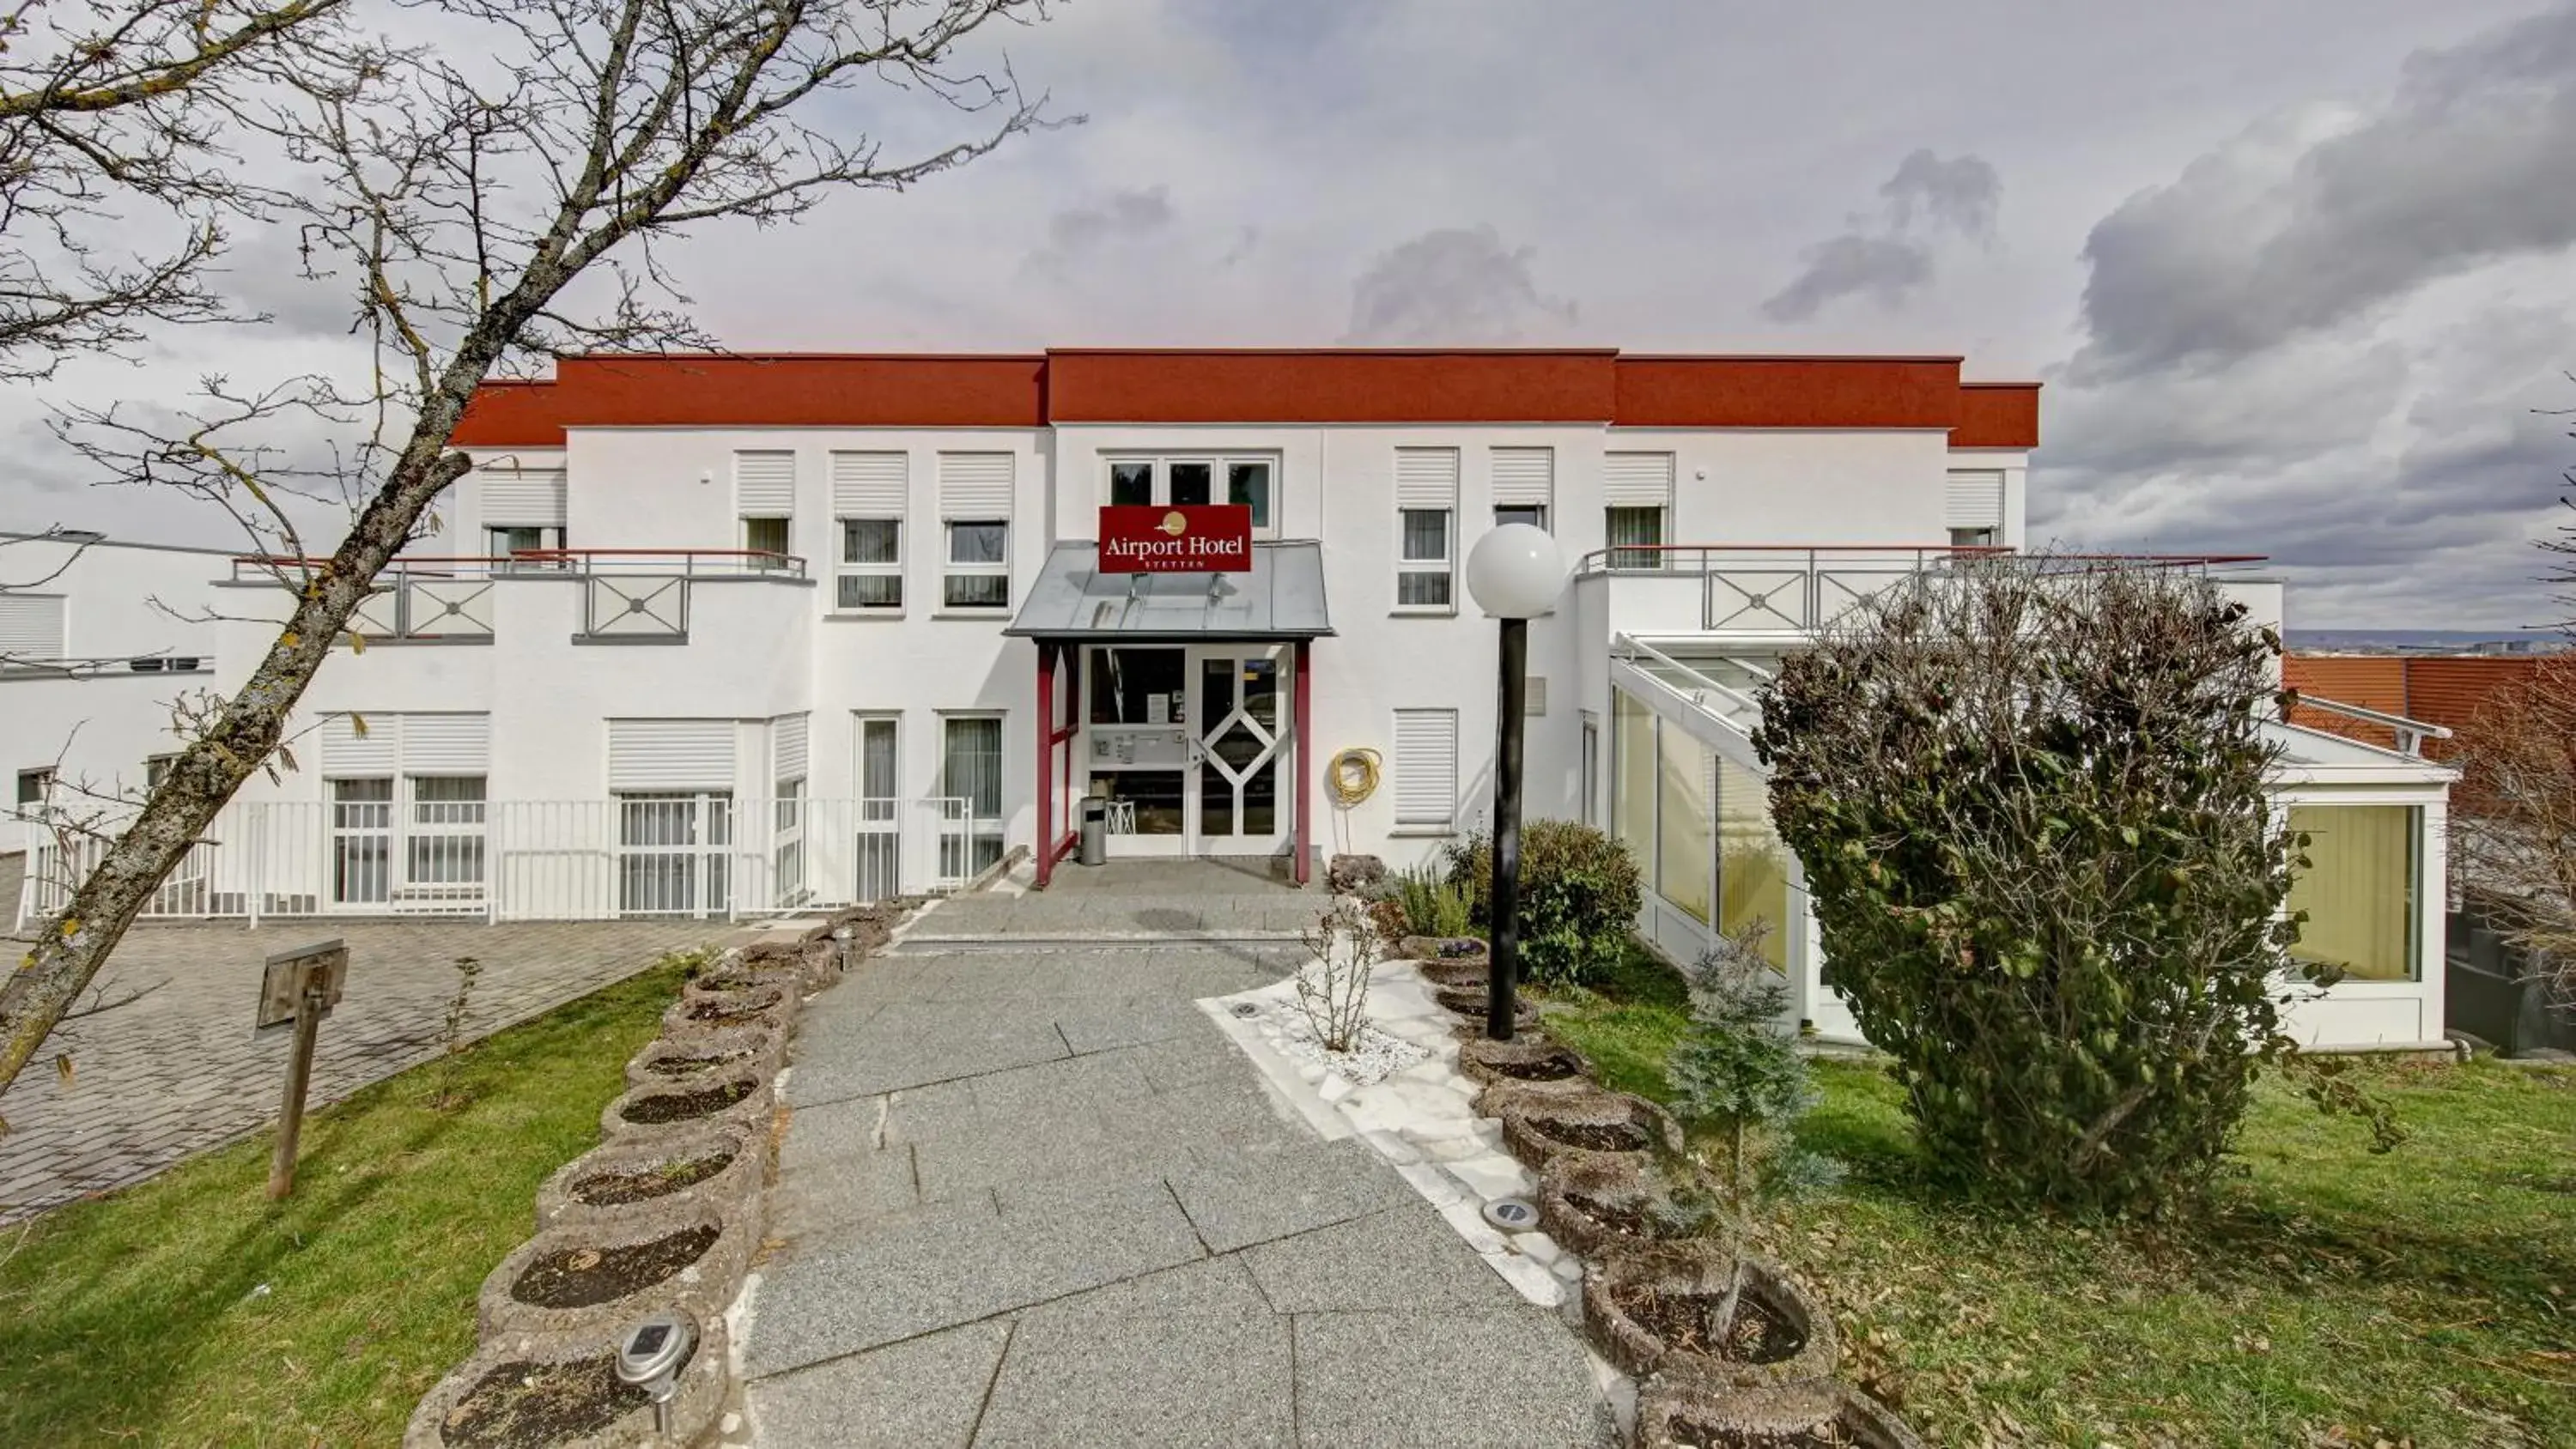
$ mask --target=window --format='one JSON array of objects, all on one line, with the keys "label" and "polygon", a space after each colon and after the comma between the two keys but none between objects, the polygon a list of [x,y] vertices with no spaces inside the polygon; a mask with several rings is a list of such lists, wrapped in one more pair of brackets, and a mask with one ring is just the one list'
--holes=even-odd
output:
[{"label": "window", "polygon": [[565,548],[565,531],[562,527],[514,526],[488,528],[488,556],[495,558],[515,558],[519,555],[547,551],[559,551]]},{"label": "window", "polygon": [[842,520],[841,566],[838,575],[837,607],[844,610],[893,612],[903,607],[903,582],[901,556],[901,521],[893,518],[856,518]]},{"label": "window", "polygon": [[390,899],[392,850],[394,781],[391,777],[331,780],[332,902],[343,905],[385,904]]},{"label": "window", "polygon": [[56,779],[56,773],[51,767],[18,772],[16,780],[16,804],[20,807],[42,807],[47,804]]},{"label": "window", "polygon": [[902,545],[904,522],[909,513],[909,455],[901,451],[833,451],[829,459],[833,515],[840,523],[835,609],[871,613],[900,613],[904,603]]},{"label": "window", "polygon": [[2418,975],[2417,890],[2420,808],[2408,806],[2344,806],[2294,805],[2287,811],[2289,828],[2309,837],[2303,852],[2310,864],[2295,875],[2287,903],[2289,911],[2307,913],[2291,955],[2305,963],[2342,968],[2347,979],[2357,981],[2407,981]]},{"label": "window", "polygon": [[1447,610],[1453,608],[1454,559],[1451,544],[1451,513],[1445,510],[1401,510],[1402,543],[1398,577],[1398,607],[1408,609]]},{"label": "window", "polygon": [[1005,609],[1009,602],[1008,551],[1009,523],[999,520],[960,520],[947,522],[947,565],[943,581],[942,606],[950,608],[981,609]]},{"label": "window", "polygon": [[968,879],[999,863],[1003,853],[1004,823],[1002,817],[1002,718],[998,716],[953,716],[943,720],[943,747],[940,794],[963,810],[963,819],[953,819],[942,832],[940,847],[941,875],[948,879]]},{"label": "window", "polygon": [[0,666],[26,665],[40,661],[54,661],[66,658],[66,597],[12,592],[0,595]]},{"label": "window", "polygon": [[1456,529],[1459,453],[1455,448],[1396,448],[1394,474],[1398,552],[1396,606],[1398,612],[1453,612],[1455,607]]},{"label": "window", "polygon": [[782,908],[803,904],[812,894],[805,880],[803,846],[806,808],[806,780],[800,777],[775,782],[773,801],[773,842],[772,863],[775,892],[774,905]]},{"label": "window", "polygon": [[1662,555],[1656,549],[1668,541],[1665,536],[1665,508],[1661,506],[1614,506],[1605,509],[1605,542],[1610,546],[1609,567],[1622,570],[1653,569],[1661,567]]},{"label": "window", "polygon": [[732,800],[731,792],[643,791],[618,793],[620,911],[626,915],[720,916],[730,909],[729,849],[731,844]]},{"label": "window", "polygon": [[1953,527],[1948,530],[1950,546],[1954,548],[1976,548],[1991,547],[1996,544],[1996,530],[1991,527],[1967,528]]},{"label": "window", "polygon": [[[1999,470],[1961,470],[1947,473],[1944,501],[1944,522],[1954,546],[1987,546],[1998,542],[2004,518],[2004,473]],[[1983,533],[1982,540],[1972,536]]]},{"label": "window", "polygon": [[1279,463],[1274,456],[1217,456],[1117,458],[1109,459],[1109,502],[1114,505],[1192,506],[1223,503],[1244,505],[1250,510],[1255,536],[1275,536],[1275,482]]},{"label": "window", "polygon": [[411,799],[407,808],[404,893],[408,898],[480,899],[483,883],[487,802],[486,777],[474,776],[416,776],[408,778]]},{"label": "window", "polygon": [[1399,829],[1448,832],[1454,828],[1458,794],[1458,711],[1454,709],[1400,709],[1395,712],[1395,788],[1396,824]]},{"label": "window", "polygon": [[749,561],[752,567],[768,569],[782,567],[791,553],[791,520],[785,517],[744,517],[742,548],[755,556]]},{"label": "window", "polygon": [[857,720],[859,797],[855,849],[857,879],[855,901],[866,902],[888,899],[901,894],[901,841],[898,799],[898,719],[892,716],[862,716]]},{"label": "window", "polygon": [[1553,497],[1553,449],[1543,447],[1499,447],[1491,450],[1492,496],[1497,524],[1523,523],[1545,530]]},{"label": "window", "polygon": [[176,754],[161,754],[148,757],[145,763],[145,783],[147,792],[157,790],[167,778],[177,758]]}]

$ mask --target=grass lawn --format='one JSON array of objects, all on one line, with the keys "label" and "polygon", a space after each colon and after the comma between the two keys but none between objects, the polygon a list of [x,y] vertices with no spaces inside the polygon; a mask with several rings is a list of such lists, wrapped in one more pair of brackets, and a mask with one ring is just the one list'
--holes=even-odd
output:
[{"label": "grass lawn", "polygon": [[[1,1228],[0,1298],[0,1445],[394,1445],[418,1398],[474,1346],[474,1296],[489,1269],[533,1231],[533,1190],[552,1170],[596,1143],[598,1113],[622,1088],[623,1063],[655,1034],[685,970],[675,959],[483,1042],[453,1060],[465,1104],[438,1111],[427,1105],[443,1067],[436,1063],[387,1080],[306,1119],[296,1193],[279,1205],[265,1200],[268,1134],[189,1162],[143,1185],[44,1216],[27,1236]],[[273,1094],[273,1081],[242,1088]]]},{"label": "grass lawn", "polygon": [[[1839,1190],[1785,1212],[1774,1248],[1827,1294],[1847,1341],[1846,1373],[1895,1402],[1935,1443],[2152,1446],[2576,1446],[2576,1071],[2388,1063],[2357,1077],[2390,1101],[2413,1137],[2389,1156],[2370,1155],[2366,1130],[2266,1083],[2239,1145],[2245,1175],[2226,1184],[2206,1223],[2155,1233],[2015,1218],[1956,1202],[1925,1183],[1897,1086],[1875,1065],[1826,1061],[1817,1068],[1824,1099],[1801,1134],[1850,1170]],[[1661,1059],[1684,1025],[1682,985],[1669,970],[1639,953],[1602,992],[1561,996],[1548,1028],[1595,1059],[1612,1086],[1662,1095]]]}]

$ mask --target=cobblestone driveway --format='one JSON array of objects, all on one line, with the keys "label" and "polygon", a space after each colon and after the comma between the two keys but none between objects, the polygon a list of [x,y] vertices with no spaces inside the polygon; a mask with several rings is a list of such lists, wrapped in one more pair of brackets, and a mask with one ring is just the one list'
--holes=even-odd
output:
[{"label": "cobblestone driveway", "polygon": [[436,1054],[444,1007],[454,988],[453,959],[470,954],[482,963],[467,1029],[477,1038],[633,974],[667,951],[724,939],[734,929],[721,922],[660,922],[480,924],[325,922],[266,925],[140,925],[129,932],[105,973],[123,990],[162,984],[130,1005],[73,1026],[74,1084],[63,1087],[50,1065],[52,1049],[0,1101],[13,1132],[0,1137],[0,1223],[14,1221],[82,1195],[132,1183],[274,1120],[291,1036],[283,1031],[254,1041],[250,1027],[265,956],[337,936],[353,956],[344,998],[320,1031],[310,1102],[317,1107]]}]

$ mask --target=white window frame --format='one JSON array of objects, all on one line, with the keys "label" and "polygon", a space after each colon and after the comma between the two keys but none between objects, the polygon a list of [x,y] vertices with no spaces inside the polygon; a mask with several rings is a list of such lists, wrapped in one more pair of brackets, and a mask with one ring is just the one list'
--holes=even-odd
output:
[{"label": "white window frame", "polygon": [[[1007,825],[1011,804],[1008,794],[1009,741],[1006,711],[944,711],[940,713],[938,795],[944,799],[963,799],[967,801],[959,871],[950,872],[948,860],[940,861],[941,875],[971,880],[988,866],[976,865],[977,840],[988,837],[995,841],[995,860],[1008,856]],[[956,789],[951,778],[951,726],[960,722],[993,721],[997,729],[996,782],[996,813],[990,817],[976,815],[972,799]],[[941,846],[945,849],[947,837],[942,831]]]},{"label": "white window frame", "polygon": [[[1006,518],[946,518],[942,520],[942,560],[940,612],[980,617],[1007,614],[1011,607],[1010,584],[1013,543],[1011,521]],[[960,562],[955,557],[958,528],[995,527],[1002,529],[1002,559],[997,562]],[[950,581],[971,577],[999,577],[1003,582],[1003,598],[997,603],[953,602],[949,589]]]},{"label": "white window frame", "polygon": [[18,771],[16,776],[15,805],[21,812],[32,806],[40,812],[48,808],[57,782],[57,770],[49,766]]},{"label": "white window frame", "polygon": [[[903,775],[902,716],[896,712],[859,712],[853,715],[853,795],[856,801],[853,899],[864,902],[902,895],[905,864],[901,798]],[[882,728],[890,745],[889,778],[883,793],[870,792],[867,747],[870,731]]]},{"label": "white window frame", "polygon": [[[1417,708],[1401,708],[1394,711],[1394,725],[1389,737],[1394,758],[1393,827],[1390,833],[1401,836],[1456,835],[1463,771],[1461,713],[1456,707]],[[1403,802],[1407,764],[1402,755],[1403,721],[1410,716],[1444,717],[1449,728],[1448,800],[1438,818],[1427,814],[1406,814]]]},{"label": "white window frame", "polygon": [[1991,526],[1974,528],[1952,527],[1948,529],[1950,548],[1989,548],[1997,545],[2000,530]]},{"label": "white window frame", "polygon": [[[904,519],[879,515],[854,515],[835,519],[838,535],[832,612],[863,617],[900,617],[906,610],[904,578]],[[885,523],[894,529],[894,556],[891,561],[861,562],[853,559],[852,524]],[[897,596],[892,603],[850,603],[841,589],[844,579],[893,577]]]},{"label": "white window frame", "polygon": [[[792,515],[748,514],[741,518],[741,548],[748,554],[777,555],[777,557],[752,557],[745,560],[747,567],[756,570],[772,570],[791,567],[787,560],[794,558],[794,532]],[[778,547],[768,548],[753,536],[755,525],[776,525],[778,533]]]},{"label": "white window frame", "polygon": [[[1400,509],[1396,510],[1397,593],[1393,613],[1413,615],[1450,616],[1457,614],[1459,535],[1457,509]],[[1406,557],[1409,544],[1408,515],[1415,513],[1439,513],[1443,519],[1443,556],[1436,559]],[[1446,600],[1436,603],[1406,602],[1403,596],[1403,581],[1410,576],[1438,576],[1446,582]]]},{"label": "white window frame", "polygon": [[1528,523],[1546,532],[1551,532],[1549,521],[1550,508],[1546,505],[1497,505],[1494,509],[1494,521],[1496,526],[1517,522]]},{"label": "white window frame", "polygon": [[[1659,571],[1666,567],[1668,556],[1661,552],[1644,552],[1649,548],[1660,549],[1672,543],[1670,528],[1672,510],[1669,505],[1605,504],[1603,515],[1604,526],[1605,562],[1609,568],[1622,571]],[[1622,544],[1616,540],[1612,525],[1614,516],[1622,514],[1651,514],[1655,521],[1655,541],[1653,545]]]},{"label": "white window frame", "polygon": [[1174,464],[1207,464],[1211,470],[1210,503],[1231,502],[1229,466],[1237,464],[1260,464],[1269,470],[1269,496],[1266,502],[1267,523],[1256,517],[1251,535],[1258,540],[1274,540],[1280,536],[1284,465],[1283,455],[1277,451],[1231,450],[1164,453],[1126,452],[1103,453],[1100,500],[1104,505],[1112,502],[1115,473],[1121,465],[1145,465],[1151,470],[1150,505],[1172,507],[1170,471]]}]

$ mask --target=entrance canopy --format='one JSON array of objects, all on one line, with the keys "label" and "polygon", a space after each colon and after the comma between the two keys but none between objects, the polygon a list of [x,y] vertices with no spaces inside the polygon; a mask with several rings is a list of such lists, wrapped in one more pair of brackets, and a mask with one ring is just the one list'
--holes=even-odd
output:
[{"label": "entrance canopy", "polygon": [[1093,541],[1056,542],[1006,635],[1060,642],[1192,642],[1216,640],[1304,640],[1331,635],[1319,541],[1255,542],[1248,573],[1100,573]]}]

